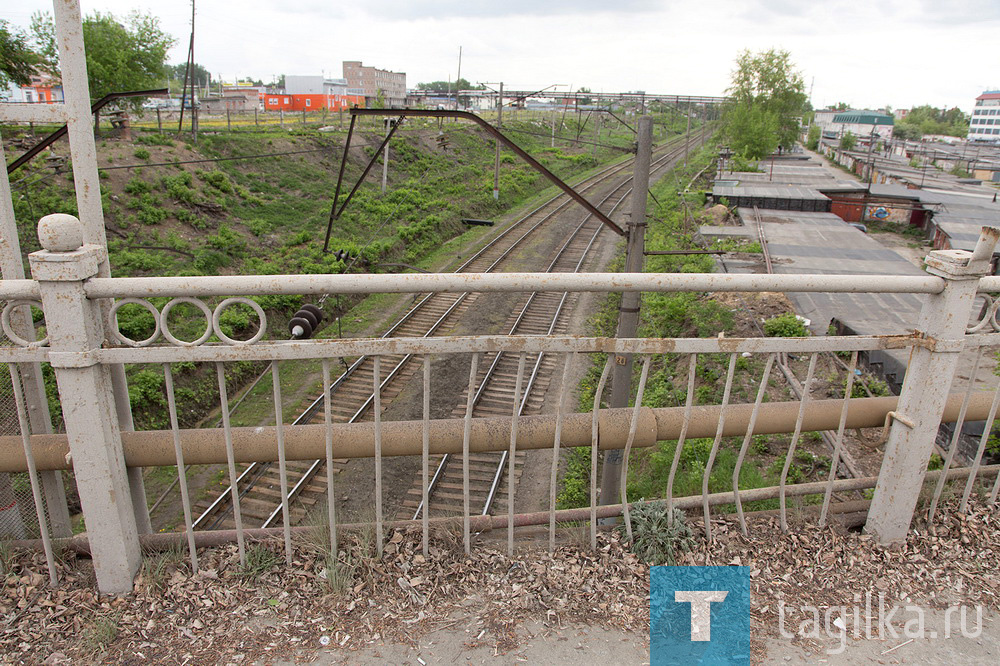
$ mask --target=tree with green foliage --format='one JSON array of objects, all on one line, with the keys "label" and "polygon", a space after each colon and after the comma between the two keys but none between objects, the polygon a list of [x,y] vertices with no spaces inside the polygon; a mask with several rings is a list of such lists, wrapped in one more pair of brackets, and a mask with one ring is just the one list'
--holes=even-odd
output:
[{"label": "tree with green foliage", "polygon": [[459,78],[456,82],[442,81],[435,81],[427,83],[417,83],[417,90],[438,93],[444,93],[453,92],[459,90],[482,90],[486,87],[482,85],[474,85],[465,78]]},{"label": "tree with green foliage", "polygon": [[9,83],[21,86],[30,84],[30,78],[37,66],[43,62],[43,58],[31,48],[26,34],[10,25],[7,21],[0,19],[0,88],[6,88]]},{"label": "tree with green foliage", "polygon": [[[162,86],[165,76],[165,60],[167,52],[174,43],[174,38],[162,30],[157,17],[133,11],[123,21],[108,13],[96,12],[85,17],[82,25],[91,98],[96,99],[110,93],[147,89]],[[55,28],[51,13],[36,13],[32,18],[31,28],[41,53],[54,68],[58,63],[58,54],[55,43]],[[142,104],[142,98],[137,98],[119,103],[137,108]]]},{"label": "tree with green foliage", "polygon": [[[192,74],[196,87],[210,87],[212,80],[211,75],[207,68],[199,64],[195,63],[192,69]],[[185,63],[165,66],[165,70],[168,77],[178,84],[178,89],[183,85],[187,64]]]},{"label": "tree with green foliage", "polygon": [[726,114],[726,134],[734,154],[746,160],[760,160],[775,151],[779,144],[780,124],[776,113],[758,105],[740,105],[733,106]]},{"label": "tree with green foliage", "polygon": [[813,124],[810,125],[807,137],[806,146],[809,150],[814,150],[818,149],[821,136],[821,130],[819,125]]},{"label": "tree with green foliage", "polygon": [[784,50],[770,49],[755,53],[745,51],[737,58],[737,67],[732,76],[731,85],[727,92],[734,100],[726,115],[726,133],[733,151],[750,159],[761,159],[777,146],[789,148],[798,140],[799,120],[807,102],[803,77],[791,61],[790,53]]},{"label": "tree with green foliage", "polygon": [[894,133],[898,135],[898,130],[902,128],[907,138],[919,139],[923,134],[935,134],[962,137],[967,136],[969,125],[969,117],[960,109],[956,107],[950,109],[938,108],[927,105],[921,105],[913,108],[896,126]]},{"label": "tree with green foliage", "polygon": [[839,143],[839,147],[843,150],[850,151],[848,150],[853,150],[856,145],[856,139],[855,135],[848,130],[841,138]]}]

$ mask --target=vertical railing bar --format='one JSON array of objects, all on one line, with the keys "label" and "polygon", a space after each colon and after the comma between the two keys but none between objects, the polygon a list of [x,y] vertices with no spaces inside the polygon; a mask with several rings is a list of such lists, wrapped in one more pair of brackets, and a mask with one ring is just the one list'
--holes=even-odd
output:
[{"label": "vertical railing bar", "polygon": [[549,538],[549,552],[555,552],[555,537],[556,521],[555,517],[557,490],[557,482],[562,428],[565,410],[565,404],[570,373],[576,357],[576,353],[572,352],[566,355],[561,385],[559,389],[554,437],[553,442],[553,454],[550,475]]},{"label": "vertical railing bar", "polygon": [[508,523],[507,528],[508,556],[513,556],[514,526],[514,500],[515,486],[514,482],[515,462],[515,457],[517,449],[517,442],[521,396],[523,388],[523,378],[526,362],[526,355],[523,351],[519,356],[512,411],[512,418],[510,442],[509,447],[507,479],[508,485]]},{"label": "vertical railing bar", "polygon": [[375,355],[373,361],[373,379],[374,383],[373,394],[375,453],[375,498],[377,545],[377,553],[381,558],[384,548],[383,502],[382,491],[382,432],[381,409],[381,356]]},{"label": "vertical railing bar", "polygon": [[639,417],[642,407],[642,400],[650,366],[651,356],[646,356],[643,360],[643,364],[641,372],[627,439],[623,454],[623,460],[620,483],[621,501],[629,544],[633,542],[633,534],[629,504],[627,498],[627,477],[630,453],[636,435]]},{"label": "vertical railing bar", "polygon": [[422,502],[423,510],[421,518],[422,530],[422,554],[427,558],[429,545],[429,453],[430,431],[429,427],[430,417],[431,358],[426,354],[423,359],[422,434],[421,473]]},{"label": "vertical railing bar", "polygon": [[686,396],[681,429],[677,442],[668,478],[666,496],[666,501],[668,520],[668,524],[672,524],[673,518],[673,506],[672,501],[674,481],[681,457],[689,426],[693,403],[696,372],[697,354],[690,354]]},{"label": "vertical railing bar", "polygon": [[998,494],[1000,491],[1000,475],[998,473],[995,481],[990,495],[989,502],[991,505],[996,503]]},{"label": "vertical railing bar", "polygon": [[838,430],[831,459],[831,466],[827,484],[824,494],[824,499],[818,524],[825,527],[833,488],[833,483],[836,477],[842,451],[848,410],[856,374],[858,352],[854,351],[851,356]]},{"label": "vertical railing bar", "polygon": [[471,552],[470,514],[470,495],[469,464],[471,429],[471,425],[475,399],[476,377],[478,373],[479,353],[473,353],[471,363],[466,412],[464,419],[462,463],[463,499],[463,538],[464,550],[467,555]]},{"label": "vertical railing bar", "polygon": [[238,552],[241,565],[246,565],[245,543],[238,485],[238,475],[236,469],[230,418],[230,408],[223,363],[217,362],[216,366],[220,395],[220,406],[227,458],[227,465],[230,483],[231,499],[233,505],[234,519],[237,535]]},{"label": "vertical railing bar", "polygon": [[271,363],[273,394],[275,409],[275,430],[278,448],[279,475],[281,496],[281,507],[283,523],[283,533],[286,562],[289,566],[292,561],[291,528],[288,495],[288,483],[286,457],[283,424],[283,418],[282,397],[278,361],[274,359]]},{"label": "vertical railing bar", "polygon": [[720,408],[720,415],[716,433],[703,476],[702,487],[703,512],[705,525],[706,539],[711,540],[710,510],[708,496],[709,479],[723,434],[734,375],[737,354],[732,352],[728,366],[727,377],[722,402]]},{"label": "vertical railing bar", "polygon": [[58,586],[58,577],[49,529],[48,519],[45,513],[41,489],[41,484],[33,454],[30,438],[31,433],[28,419],[25,399],[18,369],[12,363],[8,365],[11,378],[21,435],[38,523],[50,579],[50,586]]},{"label": "vertical railing bar", "polygon": [[960,512],[965,513],[967,509],[968,501],[978,473],[988,440],[990,436],[998,409],[1000,406],[1000,385],[994,392],[994,397],[991,406],[978,447],[976,455],[969,475],[966,484],[960,506]]},{"label": "vertical railing bar", "polygon": [[324,389],[324,415],[326,458],[327,492],[327,512],[330,543],[330,556],[334,563],[338,560],[338,543],[336,505],[335,475],[333,449],[331,375],[330,359],[323,359],[322,366],[322,374]]},{"label": "vertical railing bar", "polygon": [[739,475],[751,440],[753,436],[756,423],[760,409],[768,384],[769,377],[774,364],[776,355],[773,353],[768,356],[753,408],[742,445],[739,452],[732,476],[734,497],[741,529],[744,536],[748,535],[739,488]]},{"label": "vertical railing bar", "polygon": [[169,363],[164,363],[163,367],[168,405],[168,409],[176,461],[179,486],[182,500],[182,506],[193,573],[198,573],[198,564],[197,549],[194,536],[193,522],[186,475],[186,469],[181,442],[174,387],[171,370]]},{"label": "vertical railing bar", "polygon": [[945,458],[943,468],[937,482],[928,513],[928,522],[933,520],[940,497],[947,481],[947,476],[955,457],[968,407],[974,388],[983,350],[980,346],[977,351],[966,391],[955,426],[949,449]]},{"label": "vertical railing bar", "polygon": [[813,353],[810,357],[806,379],[804,383],[795,428],[786,454],[779,485],[780,521],[783,532],[788,532],[786,502],[786,490],[787,476],[791,466],[799,439],[806,409],[811,393],[811,385],[819,353]]},{"label": "vertical railing bar", "polygon": [[590,485],[590,533],[591,549],[596,549],[597,519],[598,468],[599,446],[599,416],[602,397],[607,379],[613,366],[613,355],[608,355],[594,395],[594,404],[592,414],[591,470]]}]

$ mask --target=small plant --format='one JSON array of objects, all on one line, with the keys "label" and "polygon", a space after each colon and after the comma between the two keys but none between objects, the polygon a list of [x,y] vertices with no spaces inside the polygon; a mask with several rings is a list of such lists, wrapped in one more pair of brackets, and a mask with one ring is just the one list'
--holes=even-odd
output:
[{"label": "small plant", "polygon": [[694,535],[687,523],[683,512],[675,507],[671,521],[667,512],[666,503],[662,501],[646,502],[639,501],[631,505],[631,517],[633,536],[632,551],[644,561],[653,566],[662,565],[673,566],[677,564],[678,553],[689,552],[694,545]]},{"label": "small plant", "polygon": [[143,562],[140,575],[143,582],[153,591],[163,590],[170,575],[174,569],[180,567],[184,561],[184,552],[181,546],[175,545],[159,554],[145,558]]},{"label": "small plant", "polygon": [[932,453],[929,459],[927,467],[927,471],[941,470],[944,466],[944,462],[940,455],[936,453]]},{"label": "small plant", "polygon": [[87,652],[103,652],[107,646],[117,638],[120,630],[117,617],[99,616],[95,616],[91,622],[84,626],[82,633],[82,642]]},{"label": "small plant", "polygon": [[135,177],[130,179],[123,188],[126,193],[139,196],[138,195],[151,192],[151,186],[141,178]]},{"label": "small plant", "polygon": [[326,586],[331,594],[336,595],[342,595],[352,588],[356,566],[350,554],[348,554],[345,561],[341,561],[332,556],[327,558],[325,568],[321,571],[320,577],[326,581]]},{"label": "small plant", "polygon": [[808,337],[808,330],[803,322],[793,313],[788,312],[769,319],[764,322],[764,331],[766,336],[771,337]]},{"label": "small plant", "polygon": [[13,551],[8,540],[4,539],[0,539],[0,579],[4,579],[12,573],[15,559]]},{"label": "small plant", "polygon": [[151,154],[147,149],[143,148],[139,148],[134,151],[134,156],[138,159],[146,161],[150,160]]},{"label": "small plant", "polygon": [[276,566],[279,561],[279,557],[263,544],[256,544],[249,547],[246,552],[246,561],[240,568],[240,573],[242,577],[248,580],[257,580]]}]

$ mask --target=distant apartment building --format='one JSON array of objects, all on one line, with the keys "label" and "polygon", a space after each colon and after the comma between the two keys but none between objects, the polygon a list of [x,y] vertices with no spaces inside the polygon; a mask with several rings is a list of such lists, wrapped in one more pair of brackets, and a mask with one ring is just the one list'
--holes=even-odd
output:
[{"label": "distant apartment building", "polygon": [[343,61],[343,75],[350,93],[363,95],[370,105],[381,97],[384,104],[389,107],[403,107],[406,103],[406,73],[388,71],[374,67],[363,66],[361,61]]},{"label": "distant apartment building", "polygon": [[976,99],[967,137],[969,141],[1000,141],[1000,90],[988,90],[979,95]]}]

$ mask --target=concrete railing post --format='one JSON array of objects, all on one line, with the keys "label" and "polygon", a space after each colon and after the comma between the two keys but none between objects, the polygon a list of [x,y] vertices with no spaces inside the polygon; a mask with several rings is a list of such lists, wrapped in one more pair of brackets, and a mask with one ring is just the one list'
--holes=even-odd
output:
[{"label": "concrete railing post", "polygon": [[92,358],[92,353],[100,348],[105,338],[100,305],[86,297],[83,282],[97,274],[107,251],[99,245],[83,243],[83,225],[74,217],[63,213],[43,217],[38,224],[38,234],[43,250],[30,254],[29,259],[33,278],[39,282],[50,347],[50,361],[56,375],[72,461],[100,591],[113,594],[130,592],[141,561],[141,554],[110,375],[107,368]]},{"label": "concrete railing post", "polygon": [[933,251],[926,257],[927,271],[946,279],[942,293],[929,295],[921,311],[917,331],[931,344],[913,349],[896,411],[897,417],[892,424],[876,488],[864,530],[877,536],[881,543],[897,542],[905,538],[922,488],[927,466],[939,428],[944,406],[951,388],[980,277],[987,273],[994,248],[1000,235],[1000,229],[987,227],[983,231],[974,251],[950,250]]}]

